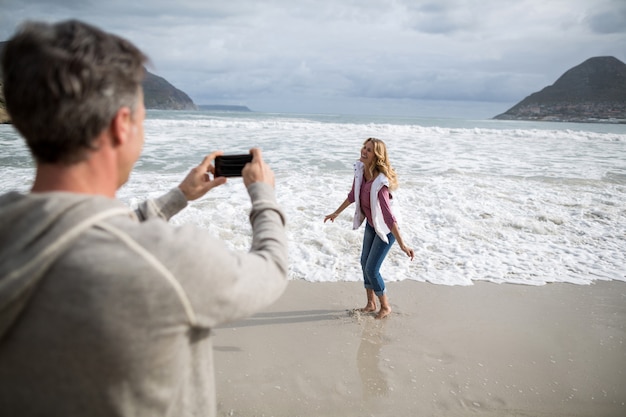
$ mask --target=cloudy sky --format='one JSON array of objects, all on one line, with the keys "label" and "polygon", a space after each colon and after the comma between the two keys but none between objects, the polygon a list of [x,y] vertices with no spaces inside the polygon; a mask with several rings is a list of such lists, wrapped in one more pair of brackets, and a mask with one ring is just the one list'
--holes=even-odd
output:
[{"label": "cloudy sky", "polygon": [[488,118],[504,111],[528,95],[552,83],[567,70],[591,57],[611,55],[626,63],[626,0],[218,0],[0,0],[0,40],[7,40],[24,19],[54,21],[72,18],[81,19],[127,38],[143,49],[152,60],[152,71],[188,94],[196,104],[228,104],[245,105],[256,111],[302,113],[385,114],[455,117],[463,116]]}]

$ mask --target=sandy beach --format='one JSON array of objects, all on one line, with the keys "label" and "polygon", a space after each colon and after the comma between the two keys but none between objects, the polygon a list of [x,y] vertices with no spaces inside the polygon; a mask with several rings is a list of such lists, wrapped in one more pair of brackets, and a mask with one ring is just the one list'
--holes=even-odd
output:
[{"label": "sandy beach", "polygon": [[543,287],[479,282],[472,286],[444,286],[408,281],[387,284],[394,313],[383,321],[353,310],[364,305],[365,295],[361,283],[315,283],[291,281],[284,295],[268,309],[248,319],[215,329],[214,340],[219,416],[343,416],[565,416],[624,417],[626,413],[626,283],[617,281],[597,281],[592,285],[550,284]]}]

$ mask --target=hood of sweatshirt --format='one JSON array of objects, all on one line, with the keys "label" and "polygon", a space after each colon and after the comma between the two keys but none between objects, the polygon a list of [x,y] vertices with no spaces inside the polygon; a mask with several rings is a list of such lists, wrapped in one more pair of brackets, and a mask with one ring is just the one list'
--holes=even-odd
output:
[{"label": "hood of sweatshirt", "polygon": [[126,215],[133,216],[133,212],[117,200],[97,196],[60,192],[24,194],[13,192],[0,196],[0,273],[0,341],[22,312],[48,269],[72,244],[80,234],[105,218],[117,215]]}]

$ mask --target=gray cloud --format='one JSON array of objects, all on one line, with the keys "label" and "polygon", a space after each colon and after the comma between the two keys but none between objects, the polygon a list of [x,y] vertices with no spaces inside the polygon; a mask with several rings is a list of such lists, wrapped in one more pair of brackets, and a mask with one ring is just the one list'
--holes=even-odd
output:
[{"label": "gray cloud", "polygon": [[[622,1],[613,1],[603,7],[598,11],[594,12],[588,17],[587,21],[592,31],[599,34],[613,34],[626,33],[626,4]],[[622,45],[623,49],[626,45]]]},{"label": "gray cloud", "polygon": [[462,1],[439,1],[441,2],[408,3],[407,8],[411,25],[414,30],[425,33],[434,34],[451,34],[471,30],[477,23],[479,10],[475,7],[463,7]]},{"label": "gray cloud", "polygon": [[553,82],[568,69],[592,56],[611,55],[626,61],[626,12],[621,0],[440,0],[436,1],[394,0],[277,0],[269,1],[245,0],[215,1],[211,0],[101,1],[56,0],[52,6],[49,1],[0,0],[3,12],[0,16],[0,36],[7,39],[21,21],[27,19],[59,20],[69,18],[79,18],[126,37],[143,49],[152,59],[154,71],[187,93],[198,103],[250,104],[267,111],[303,111],[336,107],[340,102],[346,112],[365,108],[378,109],[377,100],[388,108],[398,109],[414,101],[473,101],[501,103],[506,107]]}]

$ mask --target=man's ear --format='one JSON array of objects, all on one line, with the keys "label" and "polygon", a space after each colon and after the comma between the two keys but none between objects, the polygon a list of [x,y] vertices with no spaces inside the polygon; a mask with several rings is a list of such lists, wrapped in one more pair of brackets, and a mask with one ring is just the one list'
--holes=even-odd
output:
[{"label": "man's ear", "polygon": [[131,110],[127,107],[121,107],[116,113],[112,120],[110,125],[112,137],[112,146],[115,147],[126,144],[129,139],[131,135],[132,124],[131,115]]}]

